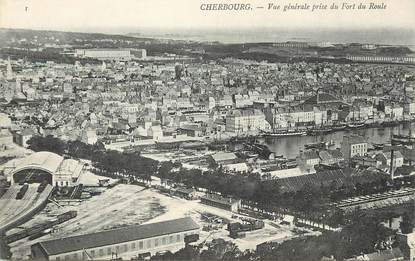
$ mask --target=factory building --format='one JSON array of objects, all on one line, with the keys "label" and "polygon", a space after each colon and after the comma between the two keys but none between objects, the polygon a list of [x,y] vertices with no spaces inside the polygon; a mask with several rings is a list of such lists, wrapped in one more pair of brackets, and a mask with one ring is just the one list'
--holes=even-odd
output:
[{"label": "factory building", "polygon": [[130,256],[147,253],[154,254],[161,251],[175,251],[185,247],[185,237],[191,235],[198,235],[200,227],[189,217],[149,224],[124,227],[95,233],[63,238],[40,242],[31,246],[31,258],[37,260],[100,260],[118,258],[122,256]]},{"label": "factory building", "polygon": [[75,57],[84,58],[91,58],[101,60],[129,61],[134,58],[145,59],[147,55],[146,49],[100,49],[96,48],[94,49],[76,49],[74,53]]},{"label": "factory building", "polygon": [[76,49],[75,52],[75,57],[86,58],[91,58],[101,60],[110,60],[127,61],[131,60],[132,57],[131,52],[129,49]]}]

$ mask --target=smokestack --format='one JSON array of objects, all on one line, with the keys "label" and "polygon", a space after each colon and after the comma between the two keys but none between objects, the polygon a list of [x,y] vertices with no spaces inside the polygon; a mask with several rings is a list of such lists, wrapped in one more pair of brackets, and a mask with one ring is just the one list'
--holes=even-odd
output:
[{"label": "smokestack", "polygon": [[394,162],[393,164],[394,160],[394,151],[392,147],[391,153],[391,157],[390,170],[391,179],[393,180],[393,166]]}]

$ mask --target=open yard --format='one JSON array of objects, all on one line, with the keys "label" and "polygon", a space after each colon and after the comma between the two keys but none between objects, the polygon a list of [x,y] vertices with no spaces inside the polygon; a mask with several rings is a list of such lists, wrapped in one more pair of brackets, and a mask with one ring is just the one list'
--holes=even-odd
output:
[{"label": "open yard", "polygon": [[82,202],[60,207],[53,203],[49,203],[45,209],[21,227],[29,227],[50,217],[71,210],[75,210],[79,213],[75,218],[56,226],[55,232],[31,241],[24,239],[11,244],[11,250],[14,258],[26,258],[30,253],[30,245],[40,241],[56,238],[100,231],[134,224],[151,223],[187,216],[191,216],[202,228],[211,227],[207,229],[203,229],[200,234],[200,243],[206,239],[221,238],[235,242],[242,250],[255,248],[257,244],[271,240],[281,240],[294,235],[290,227],[271,225],[271,221],[265,221],[265,228],[256,231],[246,233],[246,238],[238,239],[231,239],[224,223],[210,223],[202,215],[214,215],[225,221],[240,221],[239,216],[229,211],[201,204],[198,200],[190,201],[168,195],[162,194],[152,189],[146,189],[140,186],[120,184],[111,189],[107,189],[102,193]]}]

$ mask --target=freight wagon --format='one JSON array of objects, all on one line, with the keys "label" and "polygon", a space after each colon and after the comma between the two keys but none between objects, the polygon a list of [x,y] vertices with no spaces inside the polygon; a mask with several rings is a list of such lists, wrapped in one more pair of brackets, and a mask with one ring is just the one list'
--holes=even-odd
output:
[{"label": "freight wagon", "polygon": [[64,222],[77,216],[77,211],[69,211],[64,213],[57,216],[55,220],[45,222],[41,224],[31,227],[24,229],[21,231],[12,234],[8,236],[7,235],[5,240],[8,244],[12,242],[17,241],[26,237],[36,235],[47,229]]}]

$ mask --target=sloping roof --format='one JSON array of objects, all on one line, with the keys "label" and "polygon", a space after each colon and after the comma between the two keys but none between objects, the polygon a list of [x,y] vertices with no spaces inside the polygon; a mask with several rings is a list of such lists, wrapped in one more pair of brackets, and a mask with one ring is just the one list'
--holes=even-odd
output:
[{"label": "sloping roof", "polygon": [[51,173],[56,173],[64,158],[62,157],[57,154],[50,152],[43,151],[41,152],[36,152],[21,160],[17,166],[17,168],[12,172],[16,172],[24,168],[32,167],[33,168],[41,168],[46,170],[50,172]]},{"label": "sloping roof", "polygon": [[234,153],[218,152],[218,153],[212,155],[211,157],[212,157],[214,161],[218,162],[230,160],[234,160],[238,158],[237,157]]},{"label": "sloping roof", "polygon": [[303,173],[300,168],[296,167],[298,168],[283,169],[271,171],[270,174],[273,178],[283,178],[294,177],[303,175]]},{"label": "sloping roof", "polygon": [[373,181],[387,178],[387,175],[373,171],[361,171],[359,172],[353,169],[349,168],[342,168],[344,169],[330,170],[324,171],[313,174],[303,175],[284,178],[277,179],[269,182],[274,182],[279,185],[282,191],[287,192],[294,192],[299,190],[307,186],[320,188],[318,187],[322,186],[333,186],[339,187],[343,185],[348,186],[359,183],[361,184],[365,184]]},{"label": "sloping roof", "polygon": [[199,229],[199,226],[189,217],[188,217],[178,219],[143,225],[131,226],[110,230],[94,233],[70,237],[46,241],[37,243],[46,251],[47,255],[55,255],[79,250],[111,245],[115,244],[143,239],[170,234]]}]

